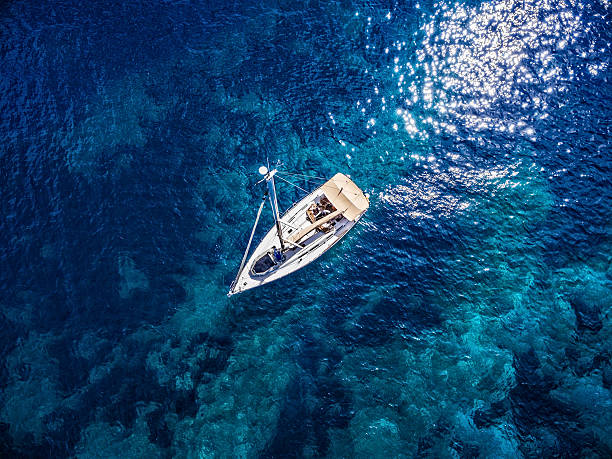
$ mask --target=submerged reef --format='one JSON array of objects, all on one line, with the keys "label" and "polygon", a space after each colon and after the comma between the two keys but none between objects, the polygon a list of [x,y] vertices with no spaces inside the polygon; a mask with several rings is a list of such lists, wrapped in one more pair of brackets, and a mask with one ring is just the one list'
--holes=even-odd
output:
[{"label": "submerged reef", "polygon": [[[0,457],[610,457],[612,453],[612,168],[609,5],[606,1],[326,2],[93,2],[20,0],[1,6],[0,139]],[[227,299],[226,294],[240,261],[261,195],[256,169],[269,160],[285,170],[321,177],[346,172],[370,197],[371,208],[344,241],[312,265],[273,284]],[[280,205],[285,209],[301,195],[295,188],[279,183]],[[263,217],[256,240],[272,225],[271,217]],[[310,190],[314,183],[295,178],[295,184]]]}]

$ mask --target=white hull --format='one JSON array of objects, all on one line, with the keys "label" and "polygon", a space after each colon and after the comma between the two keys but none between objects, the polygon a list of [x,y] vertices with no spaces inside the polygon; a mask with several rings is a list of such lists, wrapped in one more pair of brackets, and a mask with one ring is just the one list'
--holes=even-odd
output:
[{"label": "white hull", "polygon": [[[284,261],[279,263],[267,273],[258,275],[252,272],[253,266],[263,255],[280,246],[278,235],[275,227],[271,228],[248,260],[243,270],[239,274],[228,295],[229,296],[254,288],[281,278],[304,267],[319,257],[339,241],[355,224],[360,216],[351,221],[341,215],[340,220],[335,222],[332,229],[326,233],[315,229],[298,242],[303,248],[297,247],[285,242],[286,251]],[[301,200],[285,213],[280,219],[284,239],[288,239],[295,232],[310,225],[306,211],[311,203],[321,198],[325,194],[320,187]]]}]

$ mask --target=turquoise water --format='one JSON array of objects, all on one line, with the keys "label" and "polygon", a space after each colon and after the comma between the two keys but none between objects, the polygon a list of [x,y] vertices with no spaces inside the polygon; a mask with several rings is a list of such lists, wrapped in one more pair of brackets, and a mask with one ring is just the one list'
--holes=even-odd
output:
[{"label": "turquoise water", "polygon": [[[136,1],[132,2],[9,1],[0,6],[0,313],[0,456],[19,457],[608,457],[612,456],[612,275],[610,3],[605,0],[291,2]],[[312,265],[273,284],[227,299],[226,294],[238,268],[262,192],[257,169],[269,158],[292,172],[327,177],[344,171],[370,196],[370,210],[344,240]],[[295,189],[279,183],[280,204],[284,209],[301,196]],[[273,225],[269,212],[262,219],[256,241]]]}]

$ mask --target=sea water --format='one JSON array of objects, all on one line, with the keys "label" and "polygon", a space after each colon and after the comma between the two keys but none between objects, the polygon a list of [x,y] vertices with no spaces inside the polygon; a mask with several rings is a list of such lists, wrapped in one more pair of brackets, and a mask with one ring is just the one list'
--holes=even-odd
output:
[{"label": "sea water", "polygon": [[[7,0],[0,7],[0,450],[2,457],[577,457],[609,457],[612,453],[612,306],[611,7],[608,0],[374,1],[143,1]],[[226,295],[241,259],[263,190],[256,170],[268,161],[289,172],[326,178],[343,171],[370,196],[370,210],[341,243],[303,270],[274,283],[228,299]],[[286,209],[302,192],[279,181],[280,206]],[[273,224],[268,208],[254,237],[259,240]],[[309,191],[317,184],[293,178],[293,183]]]}]

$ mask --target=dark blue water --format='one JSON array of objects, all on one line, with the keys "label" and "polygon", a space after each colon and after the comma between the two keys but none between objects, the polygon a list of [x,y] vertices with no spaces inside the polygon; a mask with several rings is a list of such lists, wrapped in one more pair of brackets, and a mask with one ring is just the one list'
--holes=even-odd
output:
[{"label": "dark blue water", "polygon": [[[611,8],[607,0],[299,2],[115,1],[7,1],[0,8],[0,457],[610,457],[612,453],[612,165]],[[283,161],[285,170],[322,177],[344,171],[370,195],[370,210],[344,241],[311,266],[274,284],[228,299],[225,295],[239,265],[261,194],[256,170],[268,158]],[[297,190],[280,184],[282,208],[298,198]],[[260,238],[272,223],[268,212],[255,238]]]}]

